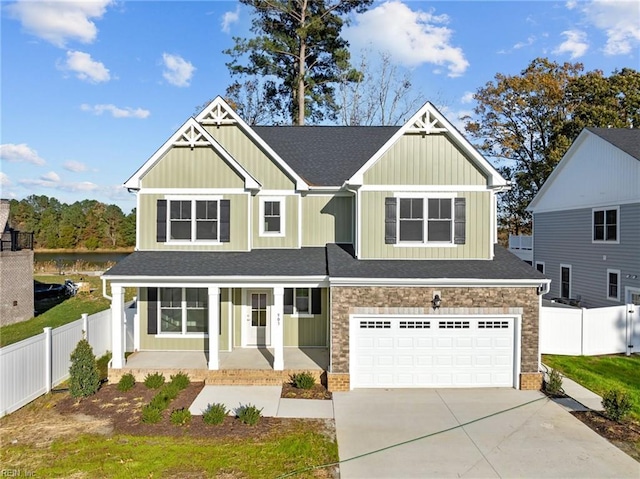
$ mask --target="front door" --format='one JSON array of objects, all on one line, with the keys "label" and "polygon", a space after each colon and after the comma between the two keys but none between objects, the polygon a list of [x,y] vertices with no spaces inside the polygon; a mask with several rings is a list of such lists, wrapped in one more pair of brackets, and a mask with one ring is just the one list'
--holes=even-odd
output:
[{"label": "front door", "polygon": [[247,291],[247,298],[248,302],[245,320],[246,346],[268,346],[270,342],[269,326],[270,326],[269,316],[270,310],[270,291],[262,290]]}]

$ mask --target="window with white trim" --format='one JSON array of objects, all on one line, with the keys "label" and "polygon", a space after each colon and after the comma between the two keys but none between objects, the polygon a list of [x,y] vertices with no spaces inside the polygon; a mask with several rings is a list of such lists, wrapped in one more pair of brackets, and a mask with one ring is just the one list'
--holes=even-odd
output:
[{"label": "window with white trim", "polygon": [[276,197],[260,197],[260,236],[284,236],[285,232],[284,230],[285,224],[284,218],[285,208],[285,202],[284,198]]},{"label": "window with white trim", "polygon": [[618,270],[607,269],[607,299],[618,301],[620,300],[620,271]]},{"label": "window with white trim", "polygon": [[[452,243],[453,231],[452,198],[399,198],[398,231],[399,242],[422,243]],[[427,207],[425,216],[425,202]]]},{"label": "window with white trim", "polygon": [[618,242],[619,209],[618,206],[614,208],[593,209],[593,242]]},{"label": "window with white trim", "polygon": [[215,200],[201,200],[191,199],[187,200],[177,199],[169,199],[168,210],[169,217],[168,226],[168,241],[210,241],[217,242],[219,237],[219,201]]},{"label": "window with white trim", "polygon": [[160,318],[158,332],[160,334],[173,334],[186,335],[196,333],[206,333],[208,330],[208,290],[205,288],[160,288],[159,292],[160,296],[158,303],[159,305],[159,316]]},{"label": "window with white trim", "polygon": [[320,288],[310,288],[305,287],[301,288],[284,288],[284,313],[300,316],[305,316],[320,315],[322,312],[322,294]]},{"label": "window with white trim", "polygon": [[571,265],[560,265],[560,298],[571,298]]}]

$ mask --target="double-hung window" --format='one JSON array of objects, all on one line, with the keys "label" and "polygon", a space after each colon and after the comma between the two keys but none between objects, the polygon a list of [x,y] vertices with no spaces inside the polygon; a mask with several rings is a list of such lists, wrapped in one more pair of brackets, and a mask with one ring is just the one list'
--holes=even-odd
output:
[{"label": "double-hung window", "polygon": [[[465,230],[464,226],[465,218],[464,198],[457,207],[459,212],[454,216],[454,203],[456,199],[450,197],[440,198],[418,197],[404,198],[397,198],[397,243],[433,245],[454,244],[454,227],[457,223],[456,229],[460,234],[455,244],[464,244]],[[395,211],[387,209],[387,215],[393,215]],[[388,216],[386,222],[390,222]]]},{"label": "double-hung window", "polygon": [[285,211],[285,203],[284,198],[276,197],[260,197],[260,236],[284,236],[285,219],[284,215]]},{"label": "double-hung window", "polygon": [[284,293],[284,313],[300,316],[308,316],[321,314],[322,304],[321,293],[321,289],[317,288],[308,288],[285,288]]},{"label": "double-hung window", "polygon": [[620,301],[620,271],[618,270],[607,269],[607,299],[618,301]]},{"label": "double-hung window", "polygon": [[400,241],[415,242],[423,242],[424,234],[424,200],[421,198],[401,198],[399,210],[399,235]]},{"label": "double-hung window", "polygon": [[177,334],[206,333],[208,330],[208,292],[206,288],[160,288],[160,298],[159,303],[160,311],[159,334]]},{"label": "double-hung window", "polygon": [[216,243],[229,241],[229,234],[230,214],[229,201],[216,198],[201,198],[175,197],[157,201],[157,242],[195,242]]},{"label": "double-hung window", "polygon": [[593,209],[593,242],[618,242],[619,216],[619,207],[614,208],[600,209]]}]

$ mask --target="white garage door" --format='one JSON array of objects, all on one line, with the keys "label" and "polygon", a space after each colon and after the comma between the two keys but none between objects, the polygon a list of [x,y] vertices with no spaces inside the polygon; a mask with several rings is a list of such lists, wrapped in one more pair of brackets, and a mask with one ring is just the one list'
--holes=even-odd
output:
[{"label": "white garage door", "polygon": [[421,317],[388,317],[373,316],[352,318],[351,363],[351,382],[353,388],[406,387],[514,387],[514,318],[468,317],[461,318]]}]

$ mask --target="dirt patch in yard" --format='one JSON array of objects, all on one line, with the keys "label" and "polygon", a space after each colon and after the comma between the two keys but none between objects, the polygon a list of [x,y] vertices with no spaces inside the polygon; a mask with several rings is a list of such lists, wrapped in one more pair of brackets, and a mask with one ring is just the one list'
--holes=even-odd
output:
[{"label": "dirt patch in yard", "polygon": [[297,388],[290,383],[283,383],[281,397],[284,398],[307,399],[330,400],[332,399],[332,395],[323,384],[315,384],[311,389],[305,389]]},{"label": "dirt patch in yard", "polygon": [[640,463],[640,424],[629,420],[621,423],[614,421],[595,411],[575,411],[571,413],[586,425]]}]

